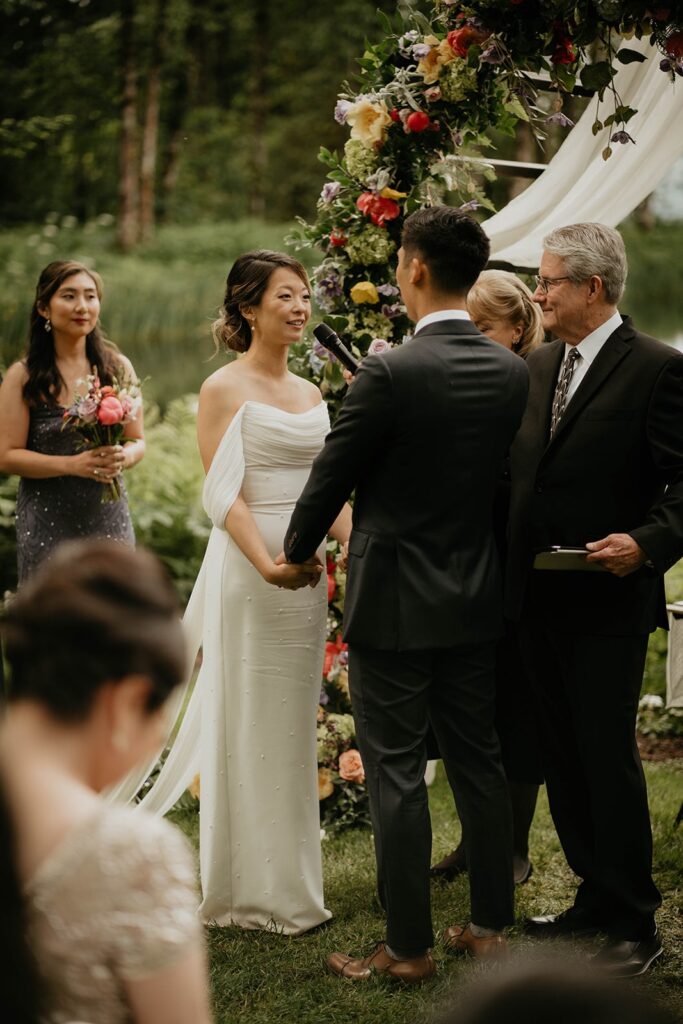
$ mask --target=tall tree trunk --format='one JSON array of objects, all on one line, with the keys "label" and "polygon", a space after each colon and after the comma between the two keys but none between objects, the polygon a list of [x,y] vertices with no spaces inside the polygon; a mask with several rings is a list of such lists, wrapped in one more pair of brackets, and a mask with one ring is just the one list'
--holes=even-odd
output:
[{"label": "tall tree trunk", "polygon": [[122,91],[119,190],[118,243],[125,252],[134,247],[139,237],[139,196],[137,154],[137,76],[134,30],[135,0],[121,0],[121,61],[123,84]]},{"label": "tall tree trunk", "polygon": [[157,0],[153,29],[153,41],[151,58],[148,76],[140,171],[140,236],[143,241],[149,239],[153,233],[155,223],[156,173],[160,110],[162,64],[164,55],[165,18],[167,7],[167,0]]},{"label": "tall tree trunk", "polygon": [[267,146],[266,131],[268,107],[267,86],[267,62],[269,53],[268,38],[269,23],[268,10],[268,0],[253,0],[253,11],[252,84],[249,108],[248,203],[249,214],[260,219],[266,215],[266,202],[265,175],[267,167]]}]

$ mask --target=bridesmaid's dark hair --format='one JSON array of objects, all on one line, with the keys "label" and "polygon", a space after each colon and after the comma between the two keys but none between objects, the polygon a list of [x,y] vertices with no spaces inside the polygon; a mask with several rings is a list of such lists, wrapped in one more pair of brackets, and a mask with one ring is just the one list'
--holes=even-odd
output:
[{"label": "bridesmaid's dark hair", "polygon": [[[101,300],[103,291],[101,277],[77,261],[53,261],[42,270],[37,284],[35,298],[30,314],[29,333],[24,361],[28,374],[23,390],[23,398],[29,406],[45,403],[52,406],[56,405],[59,393],[64,384],[56,364],[52,332],[45,330],[46,320],[39,310],[48,305],[51,298],[68,278],[79,273],[87,274],[94,282],[98,296]],[[121,369],[116,346],[106,338],[99,324],[86,337],[86,353],[90,367],[95,367],[102,383],[110,385]]]},{"label": "bridesmaid's dark hair", "polygon": [[100,686],[132,674],[147,676],[150,684],[146,707],[150,712],[160,707],[185,674],[185,655],[178,600],[166,571],[154,555],[107,540],[65,542],[12,599],[0,623],[10,675],[7,700],[37,700],[54,718],[64,721],[85,720]]},{"label": "bridesmaid's dark hair", "polygon": [[211,326],[216,347],[239,352],[247,352],[251,343],[251,328],[241,310],[246,306],[257,306],[260,302],[272,275],[279,268],[290,269],[300,278],[306,287],[310,287],[306,270],[298,260],[285,254],[269,250],[255,250],[242,255],[235,262],[228,273],[224,301],[217,320]]},{"label": "bridesmaid's dark hair", "polygon": [[[179,605],[170,579],[159,561],[150,554],[106,539],[63,543],[11,601],[0,622],[0,629],[10,670],[8,697],[10,703],[26,699],[37,702],[56,720],[68,723],[86,719],[99,687],[108,682],[116,682],[133,673],[149,678],[148,712],[160,707],[185,674],[185,655]],[[16,864],[14,827],[0,777],[0,954],[7,978],[0,995],[0,1018],[20,1024],[38,1024],[39,981],[26,938],[26,910]]]}]

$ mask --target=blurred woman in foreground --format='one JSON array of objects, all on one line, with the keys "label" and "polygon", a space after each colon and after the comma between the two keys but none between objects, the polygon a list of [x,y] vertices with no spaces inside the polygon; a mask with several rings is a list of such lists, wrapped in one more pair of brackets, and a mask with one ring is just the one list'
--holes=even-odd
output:
[{"label": "blurred woman in foreground", "polygon": [[76,1020],[97,1024],[206,1024],[210,1020],[202,940],[196,913],[195,868],[185,840],[174,827],[143,812],[103,801],[98,794],[155,751],[164,738],[164,702],[184,675],[185,656],[177,603],[171,584],[156,558],[108,540],[65,543],[21,590],[6,612],[1,628],[11,675],[8,709],[0,731],[0,832],[11,840],[3,849],[1,905],[18,907],[15,878],[23,890],[22,925],[17,912],[0,918],[2,949],[31,950],[31,957],[17,953],[18,970],[3,983],[3,999],[14,1008],[17,1021],[31,989],[39,990],[41,1020],[59,1023]]}]

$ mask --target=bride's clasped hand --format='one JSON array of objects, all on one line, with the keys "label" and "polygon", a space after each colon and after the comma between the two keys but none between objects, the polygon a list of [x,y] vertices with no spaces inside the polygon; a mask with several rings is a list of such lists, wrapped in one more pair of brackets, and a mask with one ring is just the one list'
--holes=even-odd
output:
[{"label": "bride's clasped hand", "polygon": [[266,581],[281,588],[295,590],[305,586],[317,587],[324,569],[319,558],[300,564],[288,563],[283,552],[276,557],[274,564],[274,570],[266,577]]}]

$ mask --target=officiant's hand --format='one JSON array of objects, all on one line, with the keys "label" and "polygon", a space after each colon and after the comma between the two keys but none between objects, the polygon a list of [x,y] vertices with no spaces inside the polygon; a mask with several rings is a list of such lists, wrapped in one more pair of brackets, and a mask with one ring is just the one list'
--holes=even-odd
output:
[{"label": "officiant's hand", "polygon": [[586,547],[590,553],[587,557],[586,561],[600,564],[610,572],[621,578],[637,570],[646,562],[647,558],[645,553],[631,535],[623,533],[615,533],[595,542],[586,543]]},{"label": "officiant's hand", "polygon": [[295,590],[305,586],[317,587],[323,571],[322,564],[315,554],[309,561],[299,564],[287,562],[284,553],[280,553],[275,560],[269,582],[281,588]]}]

